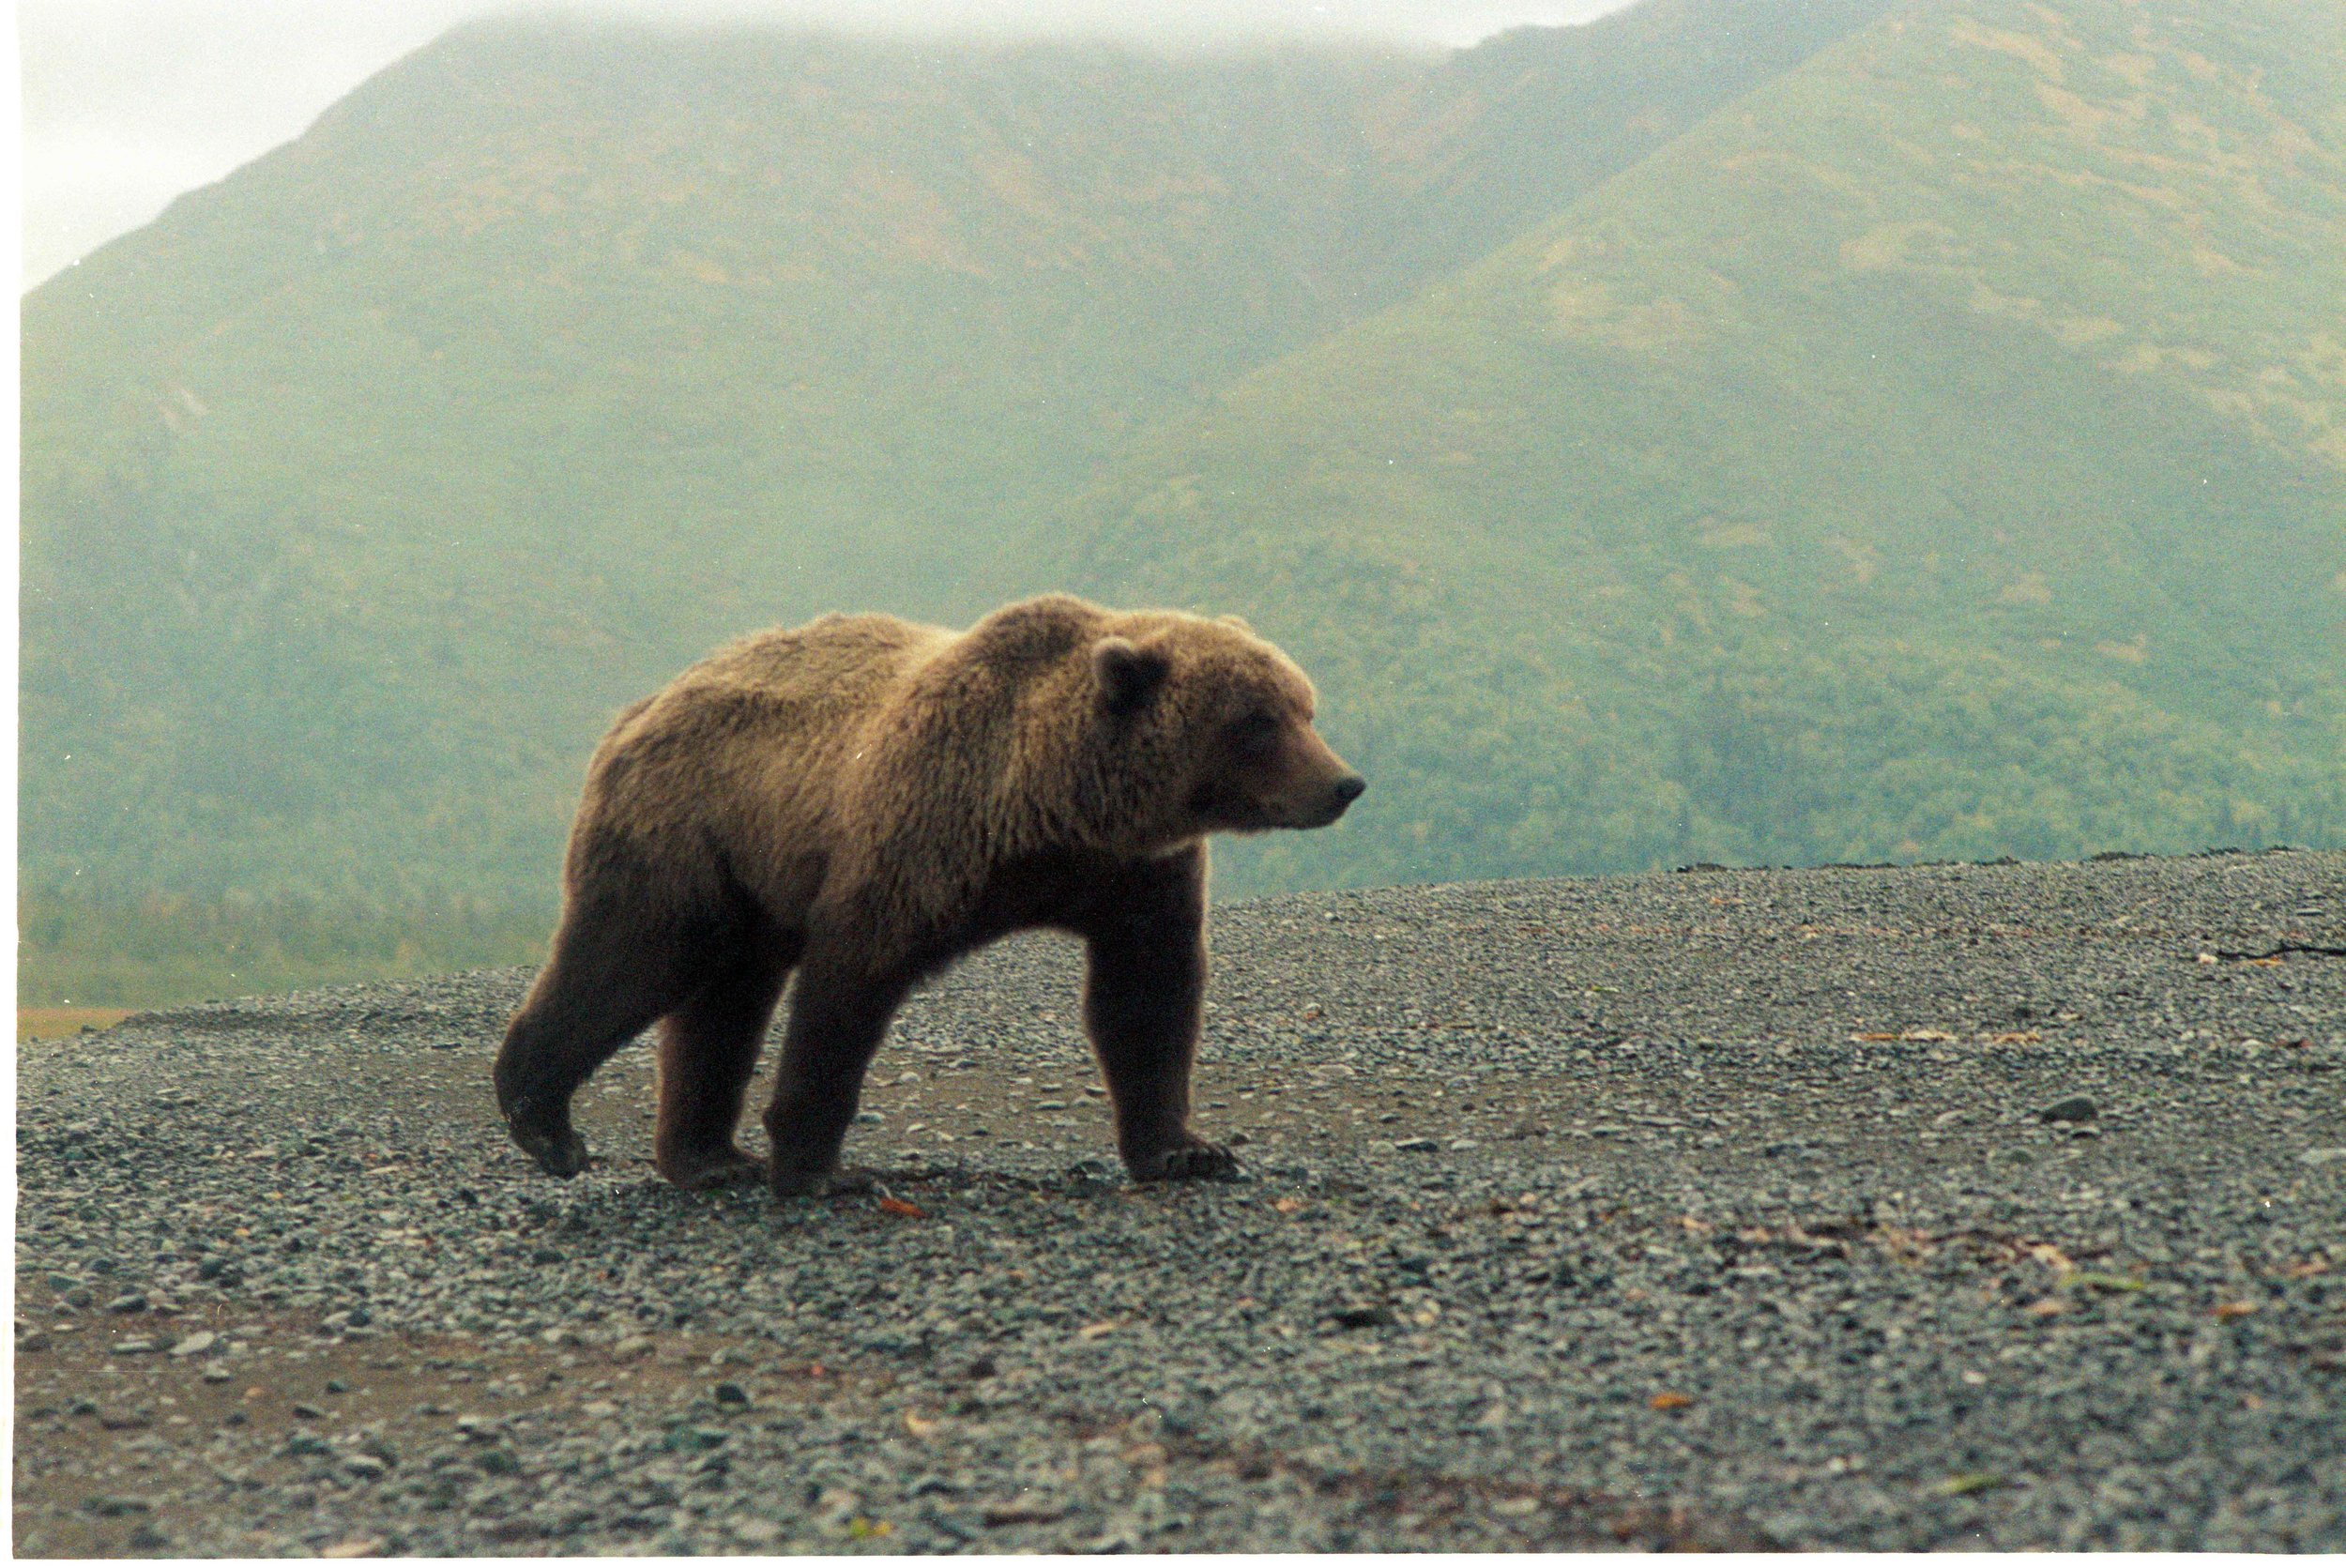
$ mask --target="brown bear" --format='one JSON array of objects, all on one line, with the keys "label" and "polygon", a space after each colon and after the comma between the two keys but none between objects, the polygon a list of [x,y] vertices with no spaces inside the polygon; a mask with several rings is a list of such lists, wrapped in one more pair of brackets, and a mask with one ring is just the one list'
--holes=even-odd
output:
[{"label": "brown bear", "polygon": [[785,977],[799,976],[769,1110],[768,1178],[778,1195],[819,1192],[834,1168],[870,1061],[908,989],[971,950],[1018,930],[1057,927],[1088,944],[1083,1015],[1111,1098],[1120,1153],[1137,1180],[1227,1175],[1236,1162],[1189,1129],[1190,1082],[1207,971],[1204,922],[1208,833],[1330,825],[1365,786],[1313,729],[1315,690],[1295,663],[1240,622],[1164,611],[1119,613],[1055,594],[1003,607],[961,634],[877,615],[834,616],[732,643],[622,714],[593,757],[566,856],[563,907],[550,959],[511,1022],[494,1070],[498,1103],[515,1140],[555,1176],[575,1175],[587,1161],[570,1112],[574,1090],[613,1053],[656,1020],[661,1024],[655,1161],[664,1178],[687,1188],[750,1175],[758,1166],[733,1140],[743,1097]]}]

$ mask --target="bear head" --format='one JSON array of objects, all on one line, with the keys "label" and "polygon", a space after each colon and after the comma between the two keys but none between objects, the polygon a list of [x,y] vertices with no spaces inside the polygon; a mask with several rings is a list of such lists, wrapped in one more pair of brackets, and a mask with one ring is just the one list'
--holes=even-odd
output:
[{"label": "bear head", "polygon": [[1283,652],[1238,620],[1162,613],[1126,617],[1090,641],[1088,651],[1096,722],[1109,754],[1148,769],[1163,814],[1151,836],[1177,842],[1209,833],[1318,828],[1333,823],[1364,790],[1364,780],[1330,748],[1314,728],[1316,693],[1308,678]]}]

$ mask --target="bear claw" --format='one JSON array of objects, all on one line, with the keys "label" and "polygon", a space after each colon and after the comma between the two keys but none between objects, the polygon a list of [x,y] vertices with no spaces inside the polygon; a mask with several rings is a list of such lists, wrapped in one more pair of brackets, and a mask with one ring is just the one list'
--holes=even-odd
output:
[{"label": "bear claw", "polygon": [[546,1129],[517,1121],[509,1125],[514,1141],[550,1175],[566,1180],[574,1177],[586,1168],[590,1159],[583,1137],[572,1128]]},{"label": "bear claw", "polygon": [[827,1170],[813,1170],[773,1165],[769,1168],[769,1185],[777,1197],[820,1197],[831,1189],[831,1173]]},{"label": "bear claw", "polygon": [[660,1173],[674,1185],[688,1192],[736,1184],[762,1178],[766,1175],[765,1163],[736,1148],[728,1148],[671,1164]]},{"label": "bear claw", "polygon": [[1136,1181],[1168,1180],[1231,1180],[1238,1174],[1239,1164],[1233,1151],[1223,1146],[1200,1140],[1132,1162],[1130,1168]]},{"label": "bear claw", "polygon": [[869,1194],[879,1189],[877,1177],[870,1170],[784,1168],[767,1171],[769,1185],[776,1197],[802,1197],[815,1198]]}]

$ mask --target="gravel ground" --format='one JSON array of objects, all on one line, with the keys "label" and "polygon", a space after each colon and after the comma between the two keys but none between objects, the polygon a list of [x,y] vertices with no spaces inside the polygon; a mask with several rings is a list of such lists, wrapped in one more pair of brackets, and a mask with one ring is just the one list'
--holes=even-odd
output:
[{"label": "gravel ground", "polygon": [[1005,944],[916,999],[881,1058],[848,1157],[877,1173],[876,1190],[778,1206],[757,1192],[678,1195],[648,1169],[648,1052],[625,1053],[586,1092],[582,1119],[602,1163],[568,1185],[540,1176],[495,1127],[486,1068],[523,971],[187,1008],[20,1052],[15,1547],[31,1555],[1755,1546],[2346,1549],[2346,855],[2278,852],[2086,864],[1694,874],[1374,891],[1219,907],[1199,1125],[1243,1140],[1245,1181],[1136,1191],[1113,1167],[1097,1083],[1074,1026],[1075,951],[1047,938]]}]

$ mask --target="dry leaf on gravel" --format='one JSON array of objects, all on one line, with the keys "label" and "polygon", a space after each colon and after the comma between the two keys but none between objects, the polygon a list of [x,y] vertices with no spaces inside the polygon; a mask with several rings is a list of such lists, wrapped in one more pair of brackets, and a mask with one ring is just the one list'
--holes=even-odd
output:
[{"label": "dry leaf on gravel", "polygon": [[882,1212],[900,1217],[916,1219],[928,1217],[926,1211],[913,1203],[893,1197],[881,1197],[876,1205]]},{"label": "dry leaf on gravel", "polygon": [[1650,1407],[1657,1410],[1667,1410],[1686,1408],[1694,1403],[1692,1396],[1673,1392],[1665,1392],[1654,1394],[1650,1401]]},{"label": "dry leaf on gravel", "polygon": [[2086,1288],[2108,1292],[2138,1292],[2146,1288],[2144,1282],[2130,1276],[2105,1271],[2073,1271],[2064,1276],[2059,1283],[2064,1287]]},{"label": "dry leaf on gravel", "polygon": [[1999,1488],[2006,1484],[2000,1475],[1985,1471],[1972,1471],[1949,1476],[1935,1485],[1934,1490],[1939,1496],[1958,1497]]}]

